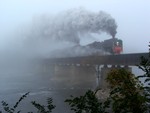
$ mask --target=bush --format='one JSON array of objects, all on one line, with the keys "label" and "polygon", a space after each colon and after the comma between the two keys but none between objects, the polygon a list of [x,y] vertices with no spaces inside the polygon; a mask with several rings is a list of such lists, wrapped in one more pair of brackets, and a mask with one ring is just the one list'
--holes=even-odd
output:
[{"label": "bush", "polygon": [[143,86],[137,78],[130,72],[124,69],[113,69],[108,73],[107,82],[109,83],[111,91],[110,92],[110,96],[112,107],[112,109],[114,113],[129,113],[127,112],[136,113],[146,113],[147,109],[146,100],[146,98],[144,94],[144,90]]},{"label": "bush", "polygon": [[76,113],[84,113],[82,112],[89,113],[107,113],[106,110],[108,107],[109,109],[109,100],[108,100],[103,103],[99,101],[95,94],[97,93],[90,90],[88,90],[85,94],[85,95],[79,97],[75,97],[71,96],[71,99],[66,99],[65,102],[69,103],[69,104],[71,108],[71,110],[72,110]]}]

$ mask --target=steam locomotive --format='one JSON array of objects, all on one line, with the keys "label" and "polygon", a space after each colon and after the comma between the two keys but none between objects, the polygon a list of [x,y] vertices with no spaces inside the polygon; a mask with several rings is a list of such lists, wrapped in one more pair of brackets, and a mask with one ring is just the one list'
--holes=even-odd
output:
[{"label": "steam locomotive", "polygon": [[94,42],[90,44],[88,44],[89,47],[97,49],[100,49],[114,55],[119,54],[123,51],[123,43],[121,39],[113,38],[105,40],[102,42]]}]

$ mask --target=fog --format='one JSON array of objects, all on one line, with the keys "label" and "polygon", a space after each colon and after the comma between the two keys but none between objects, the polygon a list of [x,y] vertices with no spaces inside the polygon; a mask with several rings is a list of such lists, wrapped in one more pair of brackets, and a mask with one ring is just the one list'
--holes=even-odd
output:
[{"label": "fog", "polygon": [[[95,41],[101,41],[115,37],[123,40],[123,54],[126,53],[148,52],[148,46],[150,34],[149,30],[150,28],[150,21],[149,17],[150,7],[149,8],[150,1],[124,0],[116,0],[112,1],[108,0],[65,0],[60,1],[58,0],[12,0],[14,1],[6,0],[0,0],[0,95],[1,93],[0,100],[5,100],[6,99],[10,102],[16,101],[17,97],[31,90],[31,98],[36,99],[40,96],[42,101],[42,103],[47,96],[54,96],[55,102],[62,111],[63,107],[60,107],[59,99],[63,102],[62,97],[66,94],[68,97],[73,91],[73,87],[71,86],[68,92],[61,90],[62,96],[59,91],[53,86],[62,86],[65,84],[57,84],[54,80],[53,71],[49,68],[44,73],[45,67],[38,60],[41,59],[55,57],[60,57],[79,56],[90,55],[98,52],[104,55],[104,51],[92,49],[83,46]],[[76,78],[73,76],[70,78],[65,77],[72,80],[59,82],[61,83],[71,83]],[[133,72],[136,73],[135,69]],[[66,93],[63,95],[64,91]],[[77,91],[75,94],[79,92]],[[81,80],[78,81],[82,82]]]}]

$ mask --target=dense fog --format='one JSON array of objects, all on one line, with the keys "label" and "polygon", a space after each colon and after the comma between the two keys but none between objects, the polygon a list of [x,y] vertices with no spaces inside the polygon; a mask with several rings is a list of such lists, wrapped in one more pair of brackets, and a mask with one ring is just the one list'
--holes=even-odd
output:
[{"label": "dense fog", "polygon": [[[149,0],[145,3],[140,1],[128,1],[130,0],[122,1],[117,1],[111,2],[106,0],[102,1],[96,0],[92,1],[80,0],[71,1],[63,0],[65,2],[46,0],[42,1],[36,0],[21,0],[23,1],[16,0],[12,1],[7,0],[3,1],[0,1],[0,32],[1,30],[0,37],[0,100],[7,100],[12,106],[16,100],[23,94],[30,91],[29,98],[25,102],[29,103],[31,99],[40,101],[40,102],[44,103],[47,97],[53,97],[55,103],[58,107],[54,112],[71,113],[68,109],[66,111],[66,106],[64,103],[64,99],[68,98],[71,94],[79,95],[89,88],[95,88],[96,80],[95,70],[90,68],[80,67],[74,68],[72,64],[70,67],[63,67],[59,66],[55,69],[49,65],[43,64],[42,60],[45,59],[60,57],[88,56],[96,53],[103,54],[109,54],[102,50],[92,49],[86,46],[86,44],[96,41],[101,41],[115,37],[123,40],[123,53],[144,52],[148,50],[147,44],[148,45],[150,33],[148,30],[150,29],[148,16],[149,12]],[[144,74],[136,68],[133,72],[137,74]],[[23,103],[24,108],[32,109],[32,107],[27,104]],[[60,70],[67,70],[62,74]],[[77,76],[81,74],[84,76]],[[79,8],[80,6],[84,7]]]}]

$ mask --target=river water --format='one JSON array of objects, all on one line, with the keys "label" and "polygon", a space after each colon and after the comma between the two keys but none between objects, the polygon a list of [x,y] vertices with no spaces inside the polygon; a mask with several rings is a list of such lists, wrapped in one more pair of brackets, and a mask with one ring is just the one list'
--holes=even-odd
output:
[{"label": "river water", "polygon": [[[84,75],[84,78],[81,77],[82,80],[80,80],[80,77],[77,79],[73,76],[68,76],[63,80],[63,77],[67,75],[64,75],[62,74],[62,77],[59,77],[61,78],[60,81],[57,81],[56,78],[54,77],[54,71],[51,68],[47,68],[47,70],[45,72],[42,65],[37,64],[31,65],[31,64],[29,65],[29,63],[22,62],[16,65],[10,65],[10,64],[8,64],[4,66],[4,64],[3,65],[2,64],[0,69],[0,101],[5,100],[7,103],[9,103],[9,106],[13,106],[17,100],[24,94],[28,92],[30,92],[26,99],[26,98],[20,103],[20,106],[18,106],[18,110],[20,110],[21,108],[22,112],[21,113],[27,113],[27,112],[34,111],[36,113],[36,109],[32,106],[31,101],[36,101],[42,104],[46,105],[46,100],[48,97],[51,97],[53,100],[53,104],[56,105],[56,108],[53,110],[53,113],[72,113],[67,103],[64,102],[65,100],[66,99],[70,97],[70,95],[79,96],[84,94],[88,89],[94,89],[94,87],[96,87],[96,77],[95,77],[95,83],[94,84],[91,84],[94,80],[93,78],[87,77],[94,72],[93,71],[91,71],[91,74],[90,71],[85,70],[82,68],[83,72],[81,72]],[[142,74],[142,72],[138,70],[138,68],[133,67],[133,71],[136,75]],[[0,104],[0,110],[3,111],[1,104]],[[81,76],[79,73],[76,73],[77,76]],[[84,83],[89,84],[89,86],[87,85],[84,86]],[[77,84],[77,81],[81,81]],[[93,79],[93,81],[90,81],[91,79]],[[76,82],[73,83],[73,81],[76,81]],[[87,82],[87,81],[90,81],[90,83]],[[75,73],[75,70],[73,71]],[[92,76],[95,76],[94,74]],[[61,81],[61,79],[64,81]],[[90,70],[90,68],[88,70]],[[67,79],[66,81],[65,79]],[[86,79],[85,81],[84,79]],[[60,74],[61,75],[61,73]]]},{"label": "river water", "polygon": [[[72,82],[71,80],[75,80],[77,81],[79,80],[72,76],[71,78],[67,77],[67,82],[65,79],[61,82],[61,78],[58,82],[54,76],[53,70],[50,69],[52,68],[47,68],[46,72],[43,68],[44,67],[39,64],[30,65],[33,63],[29,63],[23,62],[17,64],[13,63],[5,65],[5,62],[2,66],[1,64],[0,73],[0,101],[4,100],[5,101],[10,104],[9,105],[9,106],[13,106],[18,99],[24,94],[28,92],[30,92],[28,96],[22,101],[18,107],[18,110],[22,110],[22,112],[20,113],[26,113],[32,111],[36,112],[36,110],[31,103],[31,101],[36,101],[41,104],[46,105],[46,101],[49,96],[53,99],[53,104],[57,106],[56,107],[53,111],[53,113],[72,113],[70,110],[69,105],[63,101],[71,96],[72,95],[77,96],[83,95],[85,91],[86,91],[91,87],[81,87],[81,85],[75,85],[79,87],[73,87],[75,86]],[[4,111],[3,110],[1,103],[0,104],[0,111]],[[83,83],[84,85],[84,81],[80,81]],[[64,77],[59,77],[62,78]]]}]

